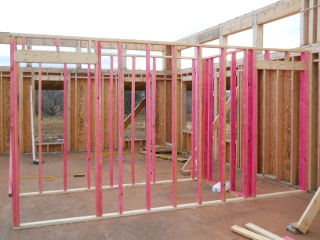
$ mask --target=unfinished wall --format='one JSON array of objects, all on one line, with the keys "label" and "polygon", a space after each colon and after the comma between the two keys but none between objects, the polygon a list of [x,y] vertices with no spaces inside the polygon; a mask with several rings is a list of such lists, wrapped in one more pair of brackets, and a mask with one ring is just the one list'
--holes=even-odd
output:
[{"label": "unfinished wall", "polygon": [[1,71],[0,74],[0,100],[1,98],[0,105],[0,154],[8,153],[9,151],[10,146],[9,142],[10,136],[10,72],[8,71]]},{"label": "unfinished wall", "polygon": [[259,161],[258,168],[259,172],[275,180],[281,180],[289,182],[293,185],[297,184],[298,174],[299,152],[299,108],[296,107],[299,105],[299,83],[300,79],[299,72],[292,71],[272,70],[261,70],[259,73],[259,147]]}]

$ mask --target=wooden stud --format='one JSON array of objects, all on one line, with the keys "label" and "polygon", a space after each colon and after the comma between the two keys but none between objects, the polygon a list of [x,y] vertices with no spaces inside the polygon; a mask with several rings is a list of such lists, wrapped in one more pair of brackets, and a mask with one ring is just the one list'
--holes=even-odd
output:
[{"label": "wooden stud", "polygon": [[10,159],[9,184],[9,188],[8,192],[12,194],[12,218],[13,226],[16,227],[20,226],[20,201],[19,197],[20,191],[20,169],[19,163],[20,159],[19,154],[17,134],[18,129],[17,121],[18,117],[18,105],[17,101],[18,97],[18,83],[17,85],[18,77],[17,79],[18,71],[18,65],[15,61],[14,56],[14,52],[16,49],[16,38],[12,38],[10,41],[10,96],[14,96],[10,98],[10,110],[11,114],[10,119]]},{"label": "wooden stud", "polygon": [[213,118],[213,78],[214,74],[213,63],[213,58],[209,58],[208,71],[208,119],[207,123],[208,133],[208,147],[207,154],[208,166],[207,176],[209,180],[212,180],[213,176],[213,124],[212,126]]},{"label": "wooden stud", "polygon": [[39,148],[38,152],[39,164],[39,193],[43,192],[42,191],[42,66],[40,62],[39,64],[39,72],[38,91],[38,140]]},{"label": "wooden stud", "polygon": [[[96,212],[96,216],[98,217],[102,216],[102,168],[101,170],[102,164],[102,160],[101,137],[102,139],[101,132],[101,92],[99,88],[101,79],[101,56],[98,57],[98,62],[95,66],[94,87],[95,115],[95,192]],[[95,42],[95,51],[99,56],[101,53],[101,42],[97,41],[99,42]]]},{"label": "wooden stud", "polygon": [[[135,83],[136,73],[135,75],[136,67],[136,58],[134,57],[132,57],[132,75],[131,100],[131,181],[134,186],[135,182],[135,156],[134,158],[135,150]],[[108,141],[112,141],[111,139]]]},{"label": "wooden stud", "polygon": [[196,139],[195,135],[196,132],[195,127],[195,119],[196,121],[195,114],[196,114],[195,109],[196,103],[195,105],[196,98],[195,100],[196,92],[196,60],[192,60],[192,98],[191,103],[192,107],[191,114],[191,178],[194,179],[195,177],[195,168],[196,148]]},{"label": "wooden stud", "polygon": [[235,225],[231,227],[232,231],[236,232],[237,233],[250,239],[259,240],[271,240],[268,238],[263,236],[246,229],[238,226],[236,225]]},{"label": "wooden stud", "polygon": [[241,149],[242,155],[241,153],[242,173],[242,197],[246,198],[249,194],[248,183],[248,168],[249,170],[248,163],[248,102],[248,50],[244,50],[243,67],[242,89],[242,122]]},{"label": "wooden stud", "polygon": [[309,60],[310,64],[308,66],[308,71],[309,73],[307,77],[309,97],[308,102],[308,135],[307,133],[308,138],[307,143],[308,141],[308,148],[307,156],[308,168],[307,173],[308,177],[307,184],[307,190],[314,190],[318,188],[320,183],[318,180],[318,160],[317,162],[318,156],[319,147],[318,138],[318,122],[319,124],[318,115],[318,108],[319,110],[318,103],[318,90],[319,86],[318,83],[319,79],[319,75],[317,70],[318,66],[318,62],[313,62],[313,58],[314,59],[318,57],[318,53],[315,54],[309,53]]},{"label": "wooden stud", "polygon": [[23,72],[19,72],[19,78],[18,82],[19,86],[19,106],[23,106],[18,109],[19,117],[19,153],[23,153],[25,152],[24,139],[25,138],[24,129],[27,129],[23,127],[24,118],[24,114],[27,108],[25,108],[24,104],[27,103],[28,103],[28,101],[24,101],[24,90],[23,86],[24,86],[23,76]]},{"label": "wooden stud", "polygon": [[155,154],[156,148],[155,150],[156,140],[156,59],[154,56],[153,61],[152,81],[151,84],[152,84],[151,89],[152,93],[151,94],[152,99],[151,106],[151,111],[152,117],[151,115],[152,125],[151,123],[152,131],[151,135],[152,137],[152,181],[154,184],[156,180],[156,161]]},{"label": "wooden stud", "polygon": [[263,46],[263,25],[257,23],[257,18],[255,14],[254,18],[253,29],[253,45],[251,46],[262,48]]},{"label": "wooden stud", "polygon": [[226,178],[225,180],[226,170],[226,151],[225,153],[226,147],[226,137],[225,133],[226,123],[225,104],[226,92],[226,53],[224,48],[220,48],[219,70],[219,170],[220,178],[219,176],[220,186],[220,199],[225,202],[226,195],[225,188]]},{"label": "wooden stud", "polygon": [[177,58],[176,46],[172,46],[172,99],[172,150],[172,206],[175,207],[177,206],[177,110],[178,112],[177,105],[176,93],[177,89],[177,61],[176,56]]},{"label": "wooden stud", "polygon": [[251,169],[251,197],[255,197],[256,195],[256,182],[258,156],[258,78],[258,74],[257,70],[254,66],[254,64],[256,60],[256,50],[251,50],[252,52],[251,58],[252,86],[252,119],[251,117],[252,125],[252,140],[251,144],[252,144],[251,152],[252,156]]},{"label": "wooden stud", "polygon": [[309,0],[301,0],[301,6],[300,6],[302,10],[300,20],[300,26],[302,30],[301,29],[300,36],[300,44],[303,46],[309,43],[309,11],[306,11],[304,10],[309,8]]},{"label": "wooden stud", "polygon": [[87,100],[86,104],[87,112],[86,126],[87,140],[87,188],[90,189],[91,185],[91,136],[90,132],[91,126],[91,108],[90,104],[91,96],[91,68],[90,64],[88,64],[87,73]]},{"label": "wooden stud", "polygon": [[196,130],[197,156],[196,155],[197,162],[197,200],[198,204],[202,204],[202,159],[202,135],[203,137],[202,130],[202,110],[203,108],[201,98],[202,100],[202,47],[197,47],[196,52],[197,59],[197,63],[196,86],[196,126],[195,125]]},{"label": "wooden stud", "polygon": [[[262,161],[263,166],[262,167],[263,174],[269,174],[270,172],[270,120],[271,122],[270,115],[271,110],[270,105],[270,101],[271,85],[270,80],[271,82],[271,74],[269,70],[263,70],[264,74],[263,75],[263,115],[262,113],[263,122],[262,127],[263,125],[262,142],[263,140],[262,146],[263,150]],[[270,51],[266,50],[264,56],[265,60],[270,60]]]},{"label": "wooden stud", "polygon": [[[306,190],[306,186],[307,156],[307,118],[308,104],[308,96],[307,75],[307,70],[305,70],[300,72],[300,131],[299,129],[300,135],[300,168],[299,166],[300,172],[299,177],[300,185],[300,190]],[[303,62],[307,62],[307,58],[308,54],[305,52],[301,54],[301,61]]]},{"label": "wooden stud", "polygon": [[253,133],[252,129],[253,123],[252,125],[253,113],[253,87],[252,89],[253,83],[253,71],[252,71],[254,63],[252,56],[253,55],[252,50],[248,50],[248,73],[247,71],[248,77],[248,134],[248,155],[247,168],[248,174],[247,172],[248,177],[247,181],[248,187],[248,192],[249,196],[251,196],[252,182],[252,173],[251,175],[252,167],[252,161],[253,163],[252,156],[252,145]]},{"label": "wooden stud", "polygon": [[124,102],[124,89],[122,71],[122,62],[123,64],[122,57],[122,44],[120,41],[118,44],[118,187],[118,210],[119,214],[122,214],[123,210],[123,156],[123,140],[124,142],[123,136],[124,138],[123,131],[123,126],[124,108],[123,110],[124,105],[123,100]]},{"label": "wooden stud", "polygon": [[202,78],[203,83],[202,88],[202,92],[203,94],[201,99],[203,107],[202,109],[202,113],[203,115],[201,120],[202,122],[202,126],[201,130],[203,135],[202,140],[203,149],[202,154],[203,163],[202,168],[202,174],[204,179],[208,179],[208,158],[207,160],[208,143],[208,98],[207,100],[208,94],[208,59],[204,59],[203,61],[202,59],[202,72],[203,80]]},{"label": "wooden stud", "polygon": [[113,104],[114,100],[114,82],[113,77],[114,79],[113,72],[113,56],[110,56],[110,73],[109,98],[109,166],[110,170],[109,181],[110,186],[113,186],[114,177],[113,176],[114,169],[113,150],[113,137],[114,139],[113,131],[114,125],[113,127],[114,117],[114,108]]},{"label": "wooden stud", "polygon": [[[2,104],[6,101],[1,101],[0,106],[0,154],[3,154],[4,152],[4,141],[5,143],[4,136],[4,128],[3,124],[4,122],[3,120],[5,115],[4,111],[5,112],[4,108],[4,104]],[[1,99],[5,99],[4,92],[4,84],[3,73],[4,72],[0,71],[0,97]]]},{"label": "wooden stud", "polygon": [[[68,109],[67,105],[68,93],[69,89],[68,88],[68,81],[67,64],[64,64],[64,100],[63,98],[64,104],[64,114],[63,112],[64,118],[64,123],[63,127],[64,137],[63,158],[63,182],[63,188],[65,192],[67,189],[67,159],[68,139],[68,133],[67,135],[68,127]],[[39,161],[41,161],[40,158]]]},{"label": "wooden stud", "polygon": [[230,122],[230,189],[231,191],[235,191],[235,187],[236,167],[236,106],[237,102],[236,95],[236,86],[237,82],[236,69],[236,53],[231,54],[231,74],[230,78],[231,86],[231,101]]},{"label": "wooden stud", "polygon": [[256,225],[251,223],[247,223],[246,225],[245,223],[246,228],[247,228],[252,231],[265,237],[269,239],[276,240],[283,240],[283,238],[278,236],[279,235],[277,235],[262,228]]},{"label": "wooden stud", "polygon": [[[216,119],[219,115],[219,103],[218,99],[219,95],[219,82],[216,74],[214,74],[214,119]],[[213,157],[215,161],[218,161],[219,148],[218,147],[218,131],[216,130],[214,130],[214,138],[213,145],[214,143],[213,149],[214,155]]]},{"label": "wooden stud", "polygon": [[297,185],[299,176],[298,177],[299,159],[299,106],[298,108],[299,104],[300,95],[299,97],[300,91],[299,92],[300,86],[300,72],[298,71],[293,71],[293,76],[291,88],[292,93],[291,106],[291,112],[292,114],[291,121],[291,164],[290,183],[293,185]]},{"label": "wooden stud", "polygon": [[150,156],[151,146],[150,123],[150,110],[151,105],[150,98],[150,44],[147,44],[146,47],[146,184],[147,182],[146,189],[146,209],[150,211],[151,205],[151,195],[150,176]]}]

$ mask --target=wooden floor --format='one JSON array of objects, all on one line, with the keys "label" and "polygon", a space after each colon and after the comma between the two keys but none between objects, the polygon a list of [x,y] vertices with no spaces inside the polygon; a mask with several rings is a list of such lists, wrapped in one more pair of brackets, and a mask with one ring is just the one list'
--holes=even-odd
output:
[{"label": "wooden floor", "polygon": [[[230,227],[236,224],[242,226],[246,223],[251,222],[281,236],[289,236],[295,239],[320,239],[320,215],[317,216],[312,224],[309,232],[305,235],[294,235],[286,231],[287,225],[298,220],[313,196],[304,192],[294,193],[233,203],[228,203],[212,206],[203,206],[187,209],[102,220],[26,229],[13,230],[11,222],[11,200],[7,194],[7,181],[8,155],[0,155],[0,239],[246,239],[230,231]],[[21,223],[29,222],[92,215],[95,211],[94,200],[94,191],[39,196],[21,197]],[[44,181],[44,190],[61,190],[63,185],[60,175],[62,171],[62,154],[49,154],[44,156],[44,175],[55,176],[55,181]],[[28,192],[37,191],[39,179],[29,178],[37,174],[38,166],[33,164],[30,155],[21,155],[21,162],[21,192]],[[76,172],[86,168],[85,153],[70,153],[68,167],[68,188],[86,187],[86,178],[73,177]],[[140,187],[124,188],[124,210],[143,209],[145,198],[145,187]],[[160,184],[152,186],[152,207],[167,206],[171,204],[171,184]],[[196,186],[194,181],[189,181],[178,184],[178,204],[196,202]],[[296,189],[258,177],[257,186],[257,191],[259,195],[278,192],[295,191]],[[103,213],[117,212],[117,189],[103,191]],[[170,179],[171,162],[166,160],[157,160],[157,181]],[[136,154],[136,182],[143,182],[145,174],[144,161],[144,155]],[[203,185],[203,201],[219,200],[219,194],[211,192],[211,186]],[[125,173],[124,183],[130,183],[130,155],[125,155],[124,169]],[[105,156],[103,167],[103,184],[108,185],[108,158]],[[92,183],[94,186],[94,171],[92,171]],[[179,178],[189,178],[179,173]],[[227,198],[235,198],[230,193]],[[238,172],[237,176],[239,181],[240,177]],[[117,182],[117,174],[114,181]],[[183,164],[179,163],[180,169]]]}]

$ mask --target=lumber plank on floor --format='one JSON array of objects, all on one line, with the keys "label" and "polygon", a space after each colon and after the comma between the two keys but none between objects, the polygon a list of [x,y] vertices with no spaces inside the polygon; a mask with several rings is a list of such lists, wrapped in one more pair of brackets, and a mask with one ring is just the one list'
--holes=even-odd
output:
[{"label": "lumber plank on floor", "polygon": [[233,231],[237,233],[250,239],[257,240],[270,240],[270,238],[265,237],[261,235],[255,233],[249,230],[236,225],[235,225],[231,227],[232,231]]},{"label": "lumber plank on floor", "polygon": [[275,234],[260,227],[252,223],[248,223],[244,225],[247,226],[245,227],[252,231],[256,233],[271,239],[274,240],[283,240],[283,238],[278,236],[278,235]]}]

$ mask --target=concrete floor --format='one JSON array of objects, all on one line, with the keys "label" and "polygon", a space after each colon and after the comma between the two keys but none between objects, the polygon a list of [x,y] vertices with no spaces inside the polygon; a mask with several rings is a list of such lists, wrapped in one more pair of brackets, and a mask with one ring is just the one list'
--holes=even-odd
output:
[{"label": "concrete floor", "polygon": [[[13,230],[12,225],[11,200],[7,194],[7,180],[2,178],[8,176],[8,155],[1,155],[0,163],[0,239],[246,239],[230,231],[230,227],[236,224],[242,226],[246,223],[251,222],[281,236],[289,236],[295,239],[320,239],[320,213],[312,224],[309,232],[305,235],[293,235],[285,230],[287,225],[298,220],[312,198],[312,194],[301,192],[283,196],[278,196],[212,206],[203,206],[190,209],[179,210],[95,221],[27,229]],[[94,190],[82,192],[28,197],[21,197],[21,223],[29,222],[91,215],[95,214]],[[62,169],[62,154],[49,154],[44,156],[43,170],[45,175],[55,176],[55,181],[43,181],[44,190],[62,190],[63,184],[61,175]],[[21,192],[32,192],[38,190],[38,179],[30,178],[38,173],[38,166],[33,164],[30,155],[21,155]],[[68,188],[75,188],[86,187],[86,178],[73,177],[73,174],[86,168],[85,153],[69,153],[68,158],[68,172],[72,173],[68,177]],[[124,210],[144,209],[145,205],[145,187],[124,188]],[[152,185],[152,207],[167,206],[171,204],[171,184]],[[194,181],[178,183],[178,204],[191,203],[196,202],[196,186]],[[262,194],[295,190],[293,188],[258,177],[257,186],[257,194]],[[103,213],[117,212],[117,189],[103,190]],[[166,160],[156,160],[156,171],[157,181],[170,179],[171,162]],[[145,163],[143,155],[136,154],[136,182],[145,182]],[[219,200],[219,195],[211,191],[211,186],[203,184],[203,201]],[[126,153],[124,165],[124,183],[130,183],[130,156]],[[108,184],[109,167],[108,158],[105,156],[103,167],[103,186]],[[237,174],[237,187],[241,183],[240,170]],[[91,170],[91,181],[94,186],[94,170]],[[117,182],[117,168],[115,168],[115,185]],[[179,178],[189,178],[178,173]],[[232,194],[227,194],[227,198],[234,198]],[[184,165],[179,162],[179,169]]]}]

